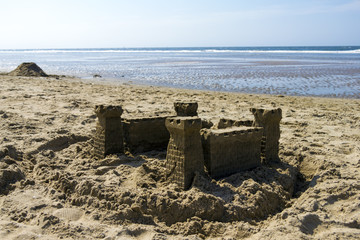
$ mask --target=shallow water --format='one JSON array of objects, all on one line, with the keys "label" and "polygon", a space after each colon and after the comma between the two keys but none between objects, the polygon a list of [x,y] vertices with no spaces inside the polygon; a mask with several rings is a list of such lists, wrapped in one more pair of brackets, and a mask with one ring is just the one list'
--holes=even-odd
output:
[{"label": "shallow water", "polygon": [[[360,47],[288,47],[264,48],[172,48],[150,49],[72,49],[32,50],[0,50],[0,71],[10,71],[23,62],[36,62],[47,74],[59,74],[72,75],[93,81],[112,82],[129,82],[140,84],[183,88],[254,93],[278,94],[356,98],[360,98]],[[99,74],[104,78],[92,79],[93,74]]]}]

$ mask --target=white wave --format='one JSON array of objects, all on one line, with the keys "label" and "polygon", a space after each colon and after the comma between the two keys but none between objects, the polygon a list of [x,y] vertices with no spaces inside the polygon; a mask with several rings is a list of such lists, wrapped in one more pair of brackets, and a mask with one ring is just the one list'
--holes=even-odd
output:
[{"label": "white wave", "polygon": [[360,49],[354,50],[333,51],[315,50],[220,50],[213,49],[209,50],[205,50],[205,52],[224,53],[232,53],[230,52],[239,53],[316,53],[320,54],[324,53],[329,54],[358,54],[360,53]]},{"label": "white wave", "polygon": [[0,53],[197,53],[204,52],[203,50],[0,50]]},{"label": "white wave", "polygon": [[241,50],[219,49],[171,49],[167,50],[153,49],[138,49],[140,50],[134,49],[67,49],[64,50],[60,49],[51,49],[47,50],[35,49],[28,50],[0,50],[0,53],[16,53],[20,54],[25,53],[47,53],[51,54],[62,53],[286,53],[293,54],[305,53],[328,54],[360,54],[360,49],[352,50],[333,51],[323,50]]}]

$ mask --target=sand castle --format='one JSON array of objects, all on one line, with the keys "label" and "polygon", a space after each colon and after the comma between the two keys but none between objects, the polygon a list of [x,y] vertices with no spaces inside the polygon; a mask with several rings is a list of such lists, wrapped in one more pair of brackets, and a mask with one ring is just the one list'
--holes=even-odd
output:
[{"label": "sand castle", "polygon": [[167,149],[166,162],[166,177],[169,181],[177,183],[182,189],[188,189],[191,185],[196,172],[203,172],[205,166],[209,175],[214,178],[223,177],[241,171],[247,170],[278,159],[278,153],[280,133],[280,122],[282,114],[281,108],[268,110],[251,108],[250,111],[254,114],[255,121],[245,120],[246,121],[237,120],[221,119],[216,127],[210,128],[211,124],[202,124],[203,122],[197,115],[198,104],[194,102],[174,102],[176,116],[172,116],[122,119],[121,116],[123,111],[121,106],[106,106],[100,105],[95,107],[95,112],[98,118],[94,143],[94,156],[100,159],[109,154],[129,152],[142,152],[154,150]]}]

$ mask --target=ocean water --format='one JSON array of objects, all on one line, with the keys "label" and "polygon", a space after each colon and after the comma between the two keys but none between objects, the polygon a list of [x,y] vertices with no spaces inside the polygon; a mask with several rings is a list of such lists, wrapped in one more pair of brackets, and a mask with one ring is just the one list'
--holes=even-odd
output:
[{"label": "ocean water", "polygon": [[[86,81],[93,81],[117,83],[129,83],[182,88],[251,93],[279,94],[313,96],[360,98],[360,46],[336,47],[242,47],[164,48],[127,48],[105,49],[26,49],[0,50],[0,72],[6,72],[11,71],[23,62],[35,62],[48,74],[70,75],[82,78]],[[96,74],[100,74],[103,78],[92,78]]]}]

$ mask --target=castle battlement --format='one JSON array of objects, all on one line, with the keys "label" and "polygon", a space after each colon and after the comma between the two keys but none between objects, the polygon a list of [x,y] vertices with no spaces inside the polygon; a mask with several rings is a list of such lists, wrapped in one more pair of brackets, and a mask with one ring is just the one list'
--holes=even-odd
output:
[{"label": "castle battlement", "polygon": [[104,118],[121,117],[123,110],[121,106],[117,106],[109,105],[106,106],[102,105],[96,105],[95,108],[95,112],[97,116],[97,117],[102,118],[100,117]]},{"label": "castle battlement", "polygon": [[175,110],[177,114],[177,116],[197,116],[198,103],[196,102],[175,102],[174,105]]},{"label": "castle battlement", "polygon": [[[243,126],[245,127],[232,127],[220,129],[209,129],[203,130],[203,133],[202,133],[205,138],[207,138],[211,136],[220,137],[242,137],[246,136],[250,137],[252,136],[256,136],[260,134],[261,134],[262,137],[263,132],[263,128],[261,127],[247,127]],[[253,133],[258,133],[256,134]]]},{"label": "castle battlement", "polygon": [[197,117],[171,117],[166,119],[165,123],[167,127],[170,127],[174,129],[185,130],[183,131],[190,130],[200,130],[202,125],[201,119]]},{"label": "castle battlement", "polygon": [[218,129],[220,129],[232,127],[239,127],[244,126],[251,127],[253,124],[253,120],[239,120],[227,119],[221,118],[218,123],[217,126]]}]

